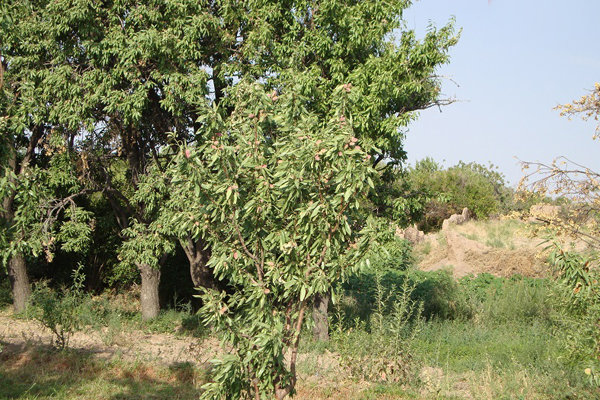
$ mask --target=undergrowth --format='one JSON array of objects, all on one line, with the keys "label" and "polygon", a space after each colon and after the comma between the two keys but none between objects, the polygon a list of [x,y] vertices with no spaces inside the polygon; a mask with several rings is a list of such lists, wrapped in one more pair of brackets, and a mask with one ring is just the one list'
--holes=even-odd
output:
[{"label": "undergrowth", "polygon": [[[556,283],[551,279],[535,279],[516,275],[510,278],[501,278],[488,274],[468,276],[456,281],[448,271],[425,272],[409,269],[405,271],[385,269],[360,272],[343,285],[343,293],[331,317],[333,328],[331,349],[339,353],[343,364],[354,377],[378,383],[380,393],[397,391],[400,386],[405,396],[407,388],[418,398],[525,398],[529,399],[564,398],[583,399],[600,397],[600,392],[584,373],[585,355],[574,355],[565,336],[571,329],[559,334],[558,329],[564,322],[564,307],[556,302]],[[390,330],[397,315],[402,315],[401,335],[395,336]],[[386,367],[397,373],[390,375]]]}]

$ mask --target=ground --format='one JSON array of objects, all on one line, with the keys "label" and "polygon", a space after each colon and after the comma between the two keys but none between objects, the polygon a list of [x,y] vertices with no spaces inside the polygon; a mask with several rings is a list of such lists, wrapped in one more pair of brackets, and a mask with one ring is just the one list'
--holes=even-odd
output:
[{"label": "ground", "polygon": [[[457,279],[467,275],[477,275],[485,272],[496,276],[509,277],[518,274],[523,276],[536,278],[548,276],[550,271],[546,262],[548,241],[532,234],[537,225],[514,219],[494,219],[485,221],[478,221],[472,220],[460,225],[451,225],[449,229],[445,229],[425,236],[424,241],[418,244],[415,250],[420,268],[427,271],[450,268]],[[571,244],[569,237],[562,240]]]},{"label": "ground", "polygon": [[[549,268],[544,262],[544,241],[532,237],[529,225],[519,221],[472,221],[426,237],[424,242],[416,246],[415,255],[422,270],[451,269],[456,278],[485,272],[499,277],[510,277],[516,274],[535,279],[505,280],[506,286],[489,287],[469,318],[459,317],[427,321],[407,344],[414,358],[412,377],[409,382],[396,382],[383,371],[370,380],[352,373],[357,354],[337,352],[335,345],[322,346],[308,341],[301,346],[297,399],[478,399],[587,399],[600,398],[600,391],[586,385],[583,366],[568,366],[561,361],[565,356],[563,343],[550,322],[552,310],[545,300],[550,292],[543,277],[550,274]],[[101,325],[73,334],[67,351],[54,350],[52,334],[37,321],[14,316],[7,306],[0,314],[0,399],[107,399],[197,399],[209,375],[211,359],[225,351],[214,337],[188,331],[182,318],[151,324],[106,321]],[[372,334],[360,333],[358,325],[355,331],[332,332],[332,342],[349,344],[353,348],[368,346],[366,342],[376,340]],[[137,315],[136,294],[122,297],[111,295],[109,307],[116,307],[125,314]],[[376,364],[382,360],[367,358],[363,362]],[[480,290],[471,282],[472,294]],[[99,305],[106,299],[97,299]]]}]

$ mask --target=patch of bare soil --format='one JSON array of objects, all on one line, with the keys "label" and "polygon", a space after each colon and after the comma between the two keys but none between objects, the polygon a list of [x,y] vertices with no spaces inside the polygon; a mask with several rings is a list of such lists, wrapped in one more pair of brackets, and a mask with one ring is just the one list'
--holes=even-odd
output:
[{"label": "patch of bare soil", "polygon": [[464,226],[450,228],[435,234],[426,235],[425,242],[421,246],[429,249],[419,264],[422,270],[430,271],[445,268],[451,268],[455,277],[459,278],[471,274],[489,273],[498,276],[504,277],[518,274],[529,277],[538,277],[547,276],[549,268],[545,264],[540,245],[541,240],[518,236],[516,231],[511,239],[511,246],[502,248],[493,247],[480,241],[468,237],[481,237],[484,232],[475,225],[471,225],[472,230]]},{"label": "patch of bare soil", "polygon": [[[69,342],[69,347],[75,350],[90,354],[100,359],[117,359],[130,362],[142,362],[168,366],[180,363],[189,363],[199,366],[204,366],[228,350],[221,347],[219,341],[213,337],[198,339],[193,337],[164,334],[147,333],[137,330],[116,333],[104,328],[100,331],[90,330],[74,333]],[[10,311],[0,311],[0,342],[6,352],[28,354],[26,349],[38,347],[49,348],[53,343],[52,332],[36,321],[15,318]],[[322,354],[300,354],[298,359],[299,379],[304,388],[313,386],[318,387],[326,381],[336,386],[339,381],[348,377],[340,365],[338,354],[326,351]]]},{"label": "patch of bare soil", "polygon": [[[151,361],[166,365],[185,362],[200,364],[206,363],[221,351],[217,340],[213,338],[199,339],[188,337],[180,337],[168,334],[153,334],[135,330],[125,332],[113,333],[104,328],[99,331],[90,330],[76,333],[70,338],[69,347],[74,349],[93,353],[96,357],[106,359],[117,357],[126,361]],[[29,346],[51,346],[53,339],[52,333],[38,322],[30,320],[16,319],[8,311],[0,312],[0,342],[10,346],[24,347]],[[107,345],[107,338],[110,334],[110,339]]]}]

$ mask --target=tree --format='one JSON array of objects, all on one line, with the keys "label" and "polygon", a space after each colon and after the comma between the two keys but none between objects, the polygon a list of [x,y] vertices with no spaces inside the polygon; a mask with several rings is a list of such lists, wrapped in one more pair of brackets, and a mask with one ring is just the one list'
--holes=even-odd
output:
[{"label": "tree", "polygon": [[[138,226],[149,223],[147,214],[134,195],[141,177],[150,163],[161,167],[160,149],[168,146],[166,132],[177,132],[179,138],[187,138],[196,118],[195,108],[206,101],[208,75],[204,67],[212,55],[206,50],[218,44],[218,20],[210,12],[210,4],[194,1],[179,2],[159,1],[141,5],[135,1],[100,3],[73,2],[68,0],[32,2],[25,0],[14,0],[3,3],[3,47],[5,84],[13,81],[12,92],[20,100],[8,111],[33,119],[9,126],[12,132],[31,139],[31,154],[36,154],[35,146],[49,130],[64,127],[69,139],[69,150],[78,152],[85,168],[83,182],[87,191],[102,192],[111,205],[117,220],[126,235],[131,224]],[[140,259],[136,264],[142,275],[143,308],[145,317],[155,316],[158,311],[158,284],[160,277],[154,262]]]},{"label": "tree", "polygon": [[[522,162],[523,168],[526,173],[519,185],[521,195],[527,197],[531,195],[561,197],[565,200],[561,212],[547,218],[538,234],[544,235],[553,242],[549,260],[555,269],[563,312],[559,321],[561,325],[559,332],[564,332],[565,342],[572,358],[586,365],[585,372],[596,386],[600,381],[600,333],[598,317],[600,313],[600,271],[598,253],[600,249],[600,173],[563,157],[559,157],[550,163],[532,162]],[[563,116],[580,116],[586,120],[591,118],[598,122],[600,115],[600,83],[596,83],[591,93],[572,103],[557,106]],[[587,244],[587,248],[578,252],[567,250],[561,240],[565,235]],[[592,138],[597,139],[600,128],[599,123]]]},{"label": "tree", "polygon": [[[402,10],[410,4],[405,1],[394,1],[381,4],[357,3],[341,0],[277,2],[247,2],[241,7],[226,1],[210,3],[205,12],[214,18],[216,26],[214,35],[205,40],[207,56],[201,59],[209,72],[210,103],[217,107],[220,118],[227,119],[236,106],[236,99],[229,94],[239,81],[246,79],[264,82],[266,87],[275,91],[275,96],[301,73],[305,77],[297,88],[299,93],[310,97],[312,101],[304,106],[313,113],[326,119],[334,101],[332,93],[342,83],[362,94],[358,100],[349,106],[355,118],[351,121],[357,137],[365,137],[375,141],[377,148],[372,149],[373,165],[379,165],[385,157],[388,162],[384,168],[388,168],[402,160],[405,155],[402,148],[403,128],[416,116],[413,112],[439,103],[439,83],[434,73],[435,68],[448,60],[447,51],[456,41],[451,24],[439,30],[431,29],[422,42],[417,41],[413,31],[404,31],[396,43],[386,38],[401,25]],[[192,239],[186,233],[175,237],[181,244],[190,262],[191,275],[199,286],[214,286],[207,263],[211,253],[210,246],[200,238]],[[203,143],[213,140],[202,133],[205,122],[197,119],[193,125],[194,133],[187,138],[187,142],[202,147]],[[142,188],[146,199],[150,193],[162,192],[166,200],[172,190],[168,187],[157,188]],[[166,229],[172,225],[164,222],[160,234],[168,236],[178,230]],[[317,308],[326,309],[330,298],[326,293]],[[163,209],[167,215],[175,211]],[[152,178],[149,182],[164,183]],[[170,154],[165,150],[162,155]]]},{"label": "tree", "polygon": [[[373,165],[382,169],[380,177],[389,179],[392,167],[401,163],[406,158],[403,147],[404,129],[416,116],[416,111],[447,102],[440,100],[440,87],[434,68],[448,61],[447,51],[457,40],[451,23],[439,30],[432,28],[421,42],[417,41],[414,31],[404,29],[402,19],[403,10],[410,5],[410,1],[368,2],[355,2],[343,0],[299,1],[289,6],[273,5],[268,16],[249,13],[255,27],[247,38],[249,47],[243,47],[254,60],[262,60],[257,65],[266,65],[268,74],[263,78],[276,89],[284,82],[294,80],[298,70],[307,74],[303,85],[299,90],[313,99],[307,109],[325,118],[334,101],[332,94],[335,87],[346,83],[362,96],[351,106],[352,122],[356,137],[372,139],[375,144],[371,154]],[[325,292],[322,297],[317,297],[314,316],[317,322],[315,336],[327,338],[327,307],[330,296]],[[378,178],[378,192],[383,192],[384,180]]]},{"label": "tree", "polygon": [[[565,212],[547,221],[546,227],[552,235],[571,235],[587,243],[591,248],[600,249],[600,173],[563,157],[558,157],[550,163],[534,162],[523,162],[522,166],[526,173],[519,185],[521,195],[537,194],[543,196],[562,196],[568,200]],[[596,83],[591,93],[572,103],[557,106],[563,116],[580,116],[586,120],[590,118],[598,121],[600,114],[600,83]],[[600,128],[599,124],[593,137],[597,139]]]},{"label": "tree", "polygon": [[[5,3],[7,23],[2,25],[15,46],[1,50],[7,61],[5,78],[20,71],[19,60],[34,51],[37,58],[32,68],[36,73],[21,80],[36,89],[23,98],[24,112],[34,104],[35,95],[41,93],[39,104],[50,107],[49,117],[39,117],[49,128],[54,126],[53,118],[68,126],[69,143],[78,150],[88,167],[85,183],[87,190],[100,191],[107,198],[122,229],[127,230],[133,224],[148,226],[154,221],[134,196],[144,175],[152,168],[164,169],[173,154],[174,139],[201,145],[210,138],[201,136],[200,110],[207,102],[216,105],[225,120],[235,108],[235,100],[227,94],[242,78],[264,82],[269,89],[280,90],[300,72],[305,76],[300,93],[310,97],[309,111],[325,119],[333,105],[333,90],[341,84],[350,84],[362,95],[351,107],[353,129],[358,138],[367,137],[378,146],[372,150],[373,164],[391,166],[401,161],[405,155],[402,148],[403,130],[419,110],[439,103],[439,82],[434,72],[436,67],[448,60],[447,50],[457,41],[451,23],[439,30],[432,28],[421,42],[416,40],[414,32],[402,28],[402,12],[411,2],[402,0],[378,3],[341,0],[260,2],[172,0],[157,0],[144,4],[131,0],[103,3],[74,2],[70,0],[46,1],[11,0]],[[205,263],[212,251],[204,243],[166,236],[165,240],[179,240],[189,258],[192,276],[206,276],[210,272]],[[136,262],[137,268],[151,280],[142,279],[143,290],[155,292],[159,274],[145,262]],[[173,140],[169,140],[168,132],[176,132]],[[389,40],[397,31],[396,40]],[[147,307],[158,309],[156,303]]]},{"label": "tree", "polygon": [[[369,152],[373,144],[366,139],[360,140],[353,135],[349,104],[358,99],[358,94],[344,86],[337,87],[333,95],[337,100],[326,120],[306,109],[311,98],[299,95],[297,87],[290,86],[276,94],[253,82],[237,84],[234,92],[236,107],[227,119],[221,118],[219,109],[205,109],[203,131],[213,139],[202,146],[188,147],[184,144],[176,160],[166,172],[173,191],[168,208],[181,210],[171,214],[172,227],[191,234],[194,239],[201,237],[210,243],[212,254],[209,263],[216,276],[229,282],[231,292],[209,289],[203,291],[201,313],[206,323],[213,325],[233,348],[233,352],[215,365],[213,381],[205,386],[204,398],[283,398],[295,390],[298,345],[307,310],[316,295],[325,293],[359,261],[368,244],[366,230],[355,224],[361,201],[373,186],[375,171],[371,165]],[[300,87],[308,77],[298,73],[296,80]]]},{"label": "tree", "polygon": [[90,233],[89,215],[76,204],[75,199],[82,194],[72,142],[85,121],[69,101],[74,89],[64,77],[66,71],[59,68],[47,68],[53,61],[52,54],[61,44],[46,40],[45,32],[38,15],[31,13],[26,2],[2,2],[0,6],[0,46],[2,78],[0,89],[0,109],[2,113],[0,127],[0,167],[0,195],[2,202],[0,213],[3,246],[0,250],[2,261],[7,267],[12,288],[15,311],[23,311],[30,293],[30,288],[26,264],[27,258],[36,258],[43,252],[51,259],[54,247],[61,242],[65,249],[73,250],[85,247],[86,237]]}]

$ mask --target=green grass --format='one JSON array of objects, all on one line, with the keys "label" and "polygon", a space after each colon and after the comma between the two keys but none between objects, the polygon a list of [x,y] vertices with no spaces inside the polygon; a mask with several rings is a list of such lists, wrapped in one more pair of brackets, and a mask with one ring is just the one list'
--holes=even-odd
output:
[{"label": "green grass", "polygon": [[[300,374],[315,379],[299,382],[299,398],[369,399],[600,399],[600,389],[590,385],[581,362],[571,359],[564,341],[566,332],[557,332],[555,286],[551,280],[520,277],[500,278],[487,274],[466,277],[456,282],[448,272],[398,271],[387,269],[377,272],[364,272],[352,278],[344,285],[339,303],[331,311],[332,340],[327,343],[313,343],[308,328],[301,343],[302,362],[299,366]],[[39,348],[17,349],[7,346],[0,354],[0,399],[196,399],[200,393],[199,387],[208,379],[208,373],[189,364],[165,365],[98,360],[89,354],[68,351],[58,352]],[[189,309],[167,310],[152,322],[142,322],[127,301],[115,300],[109,296],[93,299],[82,311],[82,319],[87,320],[87,329],[103,328],[105,344],[117,344],[125,338],[127,330],[141,329],[147,332],[172,333],[187,336],[203,336],[211,333]],[[422,304],[421,319],[406,310],[412,305]],[[408,287],[409,295],[403,296]]]},{"label": "green grass", "polygon": [[441,367],[453,372],[464,372],[485,368],[489,363],[495,368],[501,368],[515,364],[522,365],[551,366],[561,354],[561,345],[553,340],[551,327],[536,322],[529,324],[518,322],[491,325],[467,321],[433,321],[424,325],[423,329],[413,342],[413,350],[420,360],[427,365]]},{"label": "green grass", "polygon": [[[556,332],[557,325],[553,319],[556,314],[552,280],[519,277],[500,278],[487,274],[463,278],[457,283],[448,280],[444,273],[413,271],[393,273],[389,271],[383,275],[386,299],[394,299],[393,291],[406,277],[416,284],[412,297],[423,301],[428,318],[406,337],[404,345],[410,355],[402,354],[412,374],[403,382],[381,382],[363,393],[364,398],[394,398],[391,393],[403,393],[397,398],[456,399],[470,398],[479,399],[600,399],[600,391],[589,384],[580,364],[570,359],[561,335]],[[360,365],[377,364],[376,354],[389,354],[378,350],[370,350],[374,355],[373,359],[365,358],[364,349],[370,347],[370,338],[377,333],[369,330],[371,314],[365,312],[365,304],[376,305],[377,297],[372,285],[366,284],[374,279],[366,274],[363,280],[351,280],[346,287],[345,296],[336,310],[345,315],[343,320],[355,324],[346,326],[343,335],[334,335],[335,340],[332,349],[338,352],[352,365],[352,360]],[[432,378],[422,375],[427,368],[436,370],[439,376]],[[387,342],[379,340],[377,346],[385,346]]]}]

